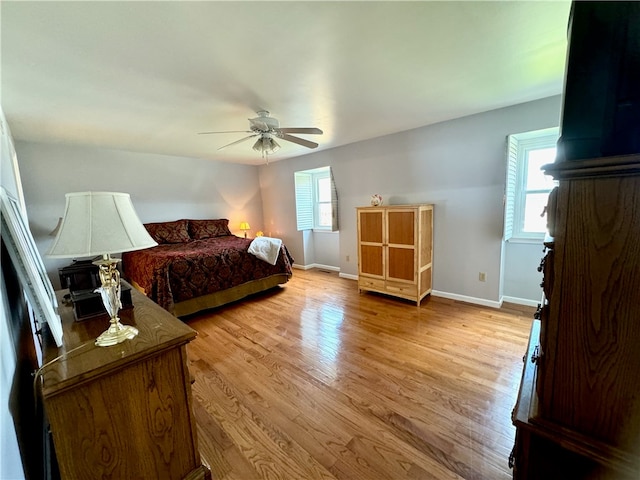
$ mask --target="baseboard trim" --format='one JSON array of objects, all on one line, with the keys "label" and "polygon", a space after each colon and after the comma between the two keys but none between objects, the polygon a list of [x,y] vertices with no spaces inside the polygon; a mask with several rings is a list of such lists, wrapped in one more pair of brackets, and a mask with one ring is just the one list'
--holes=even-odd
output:
[{"label": "baseboard trim", "polygon": [[533,300],[515,297],[505,296],[502,297],[502,302],[505,302],[520,305],[533,307],[537,307],[540,303],[540,301]]},{"label": "baseboard trim", "polygon": [[305,265],[295,264],[295,263],[291,266],[294,268],[304,270],[309,270],[314,268],[323,270],[327,270],[331,271],[340,272],[340,268],[338,267],[314,263],[314,264]]},{"label": "baseboard trim", "polygon": [[294,268],[304,270],[308,270],[316,268],[317,269],[339,272],[338,277],[358,281],[358,275],[343,273],[340,272],[340,268],[338,267],[331,266],[320,264],[299,265],[294,263],[292,266]]},{"label": "baseboard trim", "polygon": [[485,299],[457,294],[445,292],[434,290],[432,290],[431,295],[436,297],[440,297],[464,302],[495,308],[500,308],[502,304],[502,301],[493,301]]},{"label": "baseboard trim", "polygon": [[358,279],[358,275],[344,273],[340,273],[339,276],[341,278],[350,279],[348,280],[353,280],[357,281]]}]

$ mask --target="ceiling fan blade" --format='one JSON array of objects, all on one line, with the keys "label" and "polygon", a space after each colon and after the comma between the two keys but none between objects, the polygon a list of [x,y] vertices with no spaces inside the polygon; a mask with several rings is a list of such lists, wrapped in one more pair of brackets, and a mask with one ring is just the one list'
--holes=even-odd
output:
[{"label": "ceiling fan blade", "polygon": [[218,148],[217,150],[220,150],[225,148],[242,142],[254,137],[258,136],[258,134],[254,134],[245,137],[241,139],[228,144]]},{"label": "ceiling fan blade", "polygon": [[322,130],[318,128],[306,128],[291,127],[287,128],[279,128],[278,130],[283,133],[288,133],[309,134],[323,134]]},{"label": "ceiling fan blade", "polygon": [[279,138],[310,148],[314,148],[318,147],[318,144],[304,139],[289,135],[285,133],[282,133],[278,135],[278,139]]},{"label": "ceiling fan blade", "polygon": [[198,133],[199,135],[208,134],[230,133],[252,133],[252,131],[214,131],[210,132],[200,132]]}]

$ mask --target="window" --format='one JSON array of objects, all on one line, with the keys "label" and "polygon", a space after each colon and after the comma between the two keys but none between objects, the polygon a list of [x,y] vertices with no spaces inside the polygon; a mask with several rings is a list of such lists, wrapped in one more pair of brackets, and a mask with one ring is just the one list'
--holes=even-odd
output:
[{"label": "window", "polygon": [[332,223],[331,214],[332,205],[331,198],[331,183],[327,172],[326,176],[316,176],[315,180],[316,208],[316,212],[314,228],[331,228]]},{"label": "window", "polygon": [[337,231],[337,194],[330,166],[316,169],[303,171],[294,173],[296,202],[297,230],[303,230],[313,229]]},{"label": "window", "polygon": [[558,137],[558,127],[510,135],[507,139],[507,152],[508,162],[507,169],[505,217],[505,227],[504,236],[505,240],[520,241],[538,241],[544,237],[546,230],[546,217],[542,215],[550,192],[557,184],[552,177],[545,175],[541,169],[543,165],[554,162],[556,154],[556,144]]}]

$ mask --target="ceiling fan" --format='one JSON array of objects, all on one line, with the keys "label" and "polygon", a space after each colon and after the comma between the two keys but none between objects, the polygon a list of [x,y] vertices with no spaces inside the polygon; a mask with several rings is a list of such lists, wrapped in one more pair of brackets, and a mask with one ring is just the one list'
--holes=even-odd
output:
[{"label": "ceiling fan", "polygon": [[251,138],[258,137],[253,147],[254,150],[260,152],[264,155],[271,155],[280,149],[280,145],[276,142],[274,138],[278,138],[310,148],[317,148],[319,144],[305,139],[290,135],[291,133],[302,134],[323,134],[322,130],[318,128],[294,127],[279,127],[279,121],[275,118],[270,116],[270,112],[262,110],[257,112],[258,117],[249,119],[250,125],[249,130],[238,131],[201,132],[198,134],[241,133],[249,133],[252,134],[218,148],[220,150],[245,141]]}]

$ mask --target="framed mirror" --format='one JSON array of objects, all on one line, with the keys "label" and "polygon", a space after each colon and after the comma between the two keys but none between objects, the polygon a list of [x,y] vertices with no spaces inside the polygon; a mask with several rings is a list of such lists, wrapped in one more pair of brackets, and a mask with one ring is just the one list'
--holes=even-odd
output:
[{"label": "framed mirror", "polygon": [[7,248],[9,255],[20,280],[23,289],[40,324],[46,323],[58,347],[62,346],[63,331],[60,317],[57,312],[57,301],[55,293],[34,240],[20,208],[17,199],[11,195],[1,186],[1,217],[0,234]]}]

